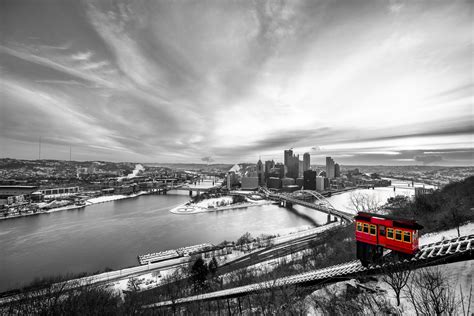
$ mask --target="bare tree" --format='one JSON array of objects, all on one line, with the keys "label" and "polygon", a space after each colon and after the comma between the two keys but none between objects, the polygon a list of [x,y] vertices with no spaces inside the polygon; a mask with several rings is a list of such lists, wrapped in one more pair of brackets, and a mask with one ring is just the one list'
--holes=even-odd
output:
[{"label": "bare tree", "polygon": [[350,193],[350,202],[351,203],[350,207],[354,207],[358,212],[377,212],[377,209],[380,207],[381,203],[378,198],[374,195],[367,193],[360,192],[356,191]]},{"label": "bare tree", "polygon": [[387,265],[383,269],[382,281],[386,283],[391,287],[395,294],[397,302],[397,306],[400,306],[400,297],[402,290],[407,284],[409,280],[412,271],[409,267],[400,265]]},{"label": "bare tree", "polygon": [[[469,316],[472,302],[473,287],[471,284],[469,293],[466,304],[465,302],[465,298],[462,291],[462,287],[460,286],[461,305],[462,306],[463,316]],[[464,305],[467,304],[467,306]]]},{"label": "bare tree", "polygon": [[183,280],[186,276],[186,274],[182,269],[177,269],[170,274],[164,277],[163,281],[164,285],[164,289],[167,296],[173,305],[172,309],[175,310],[175,305],[176,300],[185,296],[186,294],[186,289],[183,285]]},{"label": "bare tree", "polygon": [[330,286],[322,289],[320,294],[311,296],[311,300],[314,307],[320,311],[324,315],[370,315],[393,314],[396,312],[388,300],[381,294],[376,292],[370,292],[365,289],[357,289],[355,293],[350,293],[346,290],[340,291]]},{"label": "bare tree", "polygon": [[459,198],[455,197],[444,202],[444,208],[448,211],[449,217],[447,218],[448,222],[455,227],[457,231],[458,237],[460,237],[460,227],[464,222],[466,219],[466,217],[463,211],[463,207],[462,202]]},{"label": "bare tree", "polygon": [[87,284],[76,280],[70,281],[62,281],[65,277],[53,277],[46,280],[42,280],[40,285],[33,288],[28,288],[22,291],[7,304],[4,306],[0,307],[0,314],[5,315],[116,315],[122,313],[121,297],[107,287]]},{"label": "bare tree", "polygon": [[456,297],[454,289],[449,286],[449,281],[446,275],[437,267],[435,268],[429,268],[418,270],[413,274],[406,288],[406,292],[409,302],[414,308],[417,315],[456,315],[457,311],[457,307]]}]

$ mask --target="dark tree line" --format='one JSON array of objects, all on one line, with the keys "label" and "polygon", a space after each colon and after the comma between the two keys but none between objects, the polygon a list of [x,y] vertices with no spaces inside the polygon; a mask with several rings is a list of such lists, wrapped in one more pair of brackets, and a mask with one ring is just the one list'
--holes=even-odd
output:
[{"label": "dark tree line", "polygon": [[413,201],[408,201],[392,210],[392,214],[397,216],[416,219],[424,228],[421,233],[425,233],[453,228],[457,229],[459,236],[460,234],[459,227],[465,223],[474,220],[474,175],[461,181],[451,183],[439,190],[435,191],[431,194],[417,196]]}]

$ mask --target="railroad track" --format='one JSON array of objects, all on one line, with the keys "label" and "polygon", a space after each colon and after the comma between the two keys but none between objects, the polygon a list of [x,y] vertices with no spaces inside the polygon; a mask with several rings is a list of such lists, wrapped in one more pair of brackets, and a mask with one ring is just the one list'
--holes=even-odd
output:
[{"label": "railroad track", "polygon": [[421,246],[419,251],[413,258],[394,263],[392,262],[384,264],[365,267],[357,260],[352,261],[309,272],[276,279],[214,292],[187,297],[178,299],[174,301],[165,301],[143,306],[143,308],[156,308],[189,303],[196,301],[205,301],[243,296],[273,288],[292,286],[308,286],[320,284],[337,280],[352,278],[360,274],[372,275],[382,273],[385,266],[406,266],[406,268],[420,268],[426,266],[466,260],[472,260],[474,255],[474,234]]}]

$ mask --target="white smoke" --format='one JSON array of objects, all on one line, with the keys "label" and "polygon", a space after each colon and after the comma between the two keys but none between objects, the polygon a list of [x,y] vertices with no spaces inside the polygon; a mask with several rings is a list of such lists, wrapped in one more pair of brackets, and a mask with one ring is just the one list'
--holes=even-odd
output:
[{"label": "white smoke", "polygon": [[131,174],[127,175],[127,179],[130,179],[136,177],[140,171],[144,171],[145,169],[141,164],[137,164]]}]

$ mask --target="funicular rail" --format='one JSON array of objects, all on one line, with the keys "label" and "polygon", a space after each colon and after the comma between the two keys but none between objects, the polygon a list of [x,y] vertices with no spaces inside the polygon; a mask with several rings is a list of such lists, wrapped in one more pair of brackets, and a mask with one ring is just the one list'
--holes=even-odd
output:
[{"label": "funicular rail", "polygon": [[365,267],[357,260],[332,266],[314,271],[304,273],[276,279],[271,281],[262,282],[204,294],[181,298],[174,301],[165,301],[143,306],[143,308],[156,308],[184,304],[197,301],[205,301],[239,297],[274,288],[290,286],[298,286],[302,287],[311,286],[339,281],[362,275],[374,275],[382,273],[384,269],[396,267],[399,269],[414,269],[432,265],[436,265],[467,260],[472,260],[474,257],[474,235],[467,235],[426,245],[421,247],[419,252],[412,259],[396,262],[391,262],[380,265]]}]

